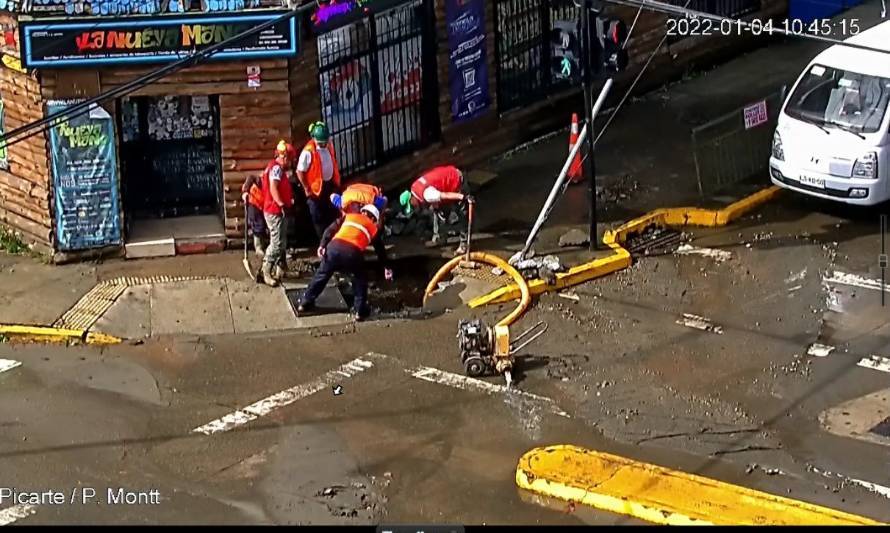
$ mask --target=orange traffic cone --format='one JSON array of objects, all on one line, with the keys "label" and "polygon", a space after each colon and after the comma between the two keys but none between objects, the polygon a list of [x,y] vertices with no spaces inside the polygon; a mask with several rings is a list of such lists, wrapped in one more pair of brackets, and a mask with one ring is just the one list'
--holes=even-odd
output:
[{"label": "orange traffic cone", "polygon": [[[572,183],[577,183],[583,180],[583,172],[581,155],[579,150],[572,162],[568,173],[568,177]],[[579,136],[579,120],[577,114],[573,114],[572,119],[569,146],[569,154],[577,143]]]}]

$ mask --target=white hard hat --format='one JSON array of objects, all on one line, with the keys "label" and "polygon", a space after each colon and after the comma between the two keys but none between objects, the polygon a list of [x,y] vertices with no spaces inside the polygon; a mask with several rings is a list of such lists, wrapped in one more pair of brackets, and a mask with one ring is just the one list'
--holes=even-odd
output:
[{"label": "white hard hat", "polygon": [[380,220],[380,213],[378,209],[374,205],[370,204],[365,204],[361,209],[361,211],[371,216],[376,220]]}]

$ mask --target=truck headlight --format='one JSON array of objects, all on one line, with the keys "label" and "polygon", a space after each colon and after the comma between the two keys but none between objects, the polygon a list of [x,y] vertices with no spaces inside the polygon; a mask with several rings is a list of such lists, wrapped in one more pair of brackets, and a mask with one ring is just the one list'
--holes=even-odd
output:
[{"label": "truck headlight", "polygon": [[772,145],[772,155],[776,160],[784,161],[784,154],[782,142],[781,137],[778,131],[776,131],[773,138]]},{"label": "truck headlight", "polygon": [[876,152],[869,152],[862,157],[857,159],[853,167],[852,176],[854,178],[873,179],[877,179],[878,175],[878,162]]}]

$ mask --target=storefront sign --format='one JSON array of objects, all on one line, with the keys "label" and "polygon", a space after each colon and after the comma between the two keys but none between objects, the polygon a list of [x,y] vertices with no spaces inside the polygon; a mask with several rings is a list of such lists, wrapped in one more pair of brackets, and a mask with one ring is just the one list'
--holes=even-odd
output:
[{"label": "storefront sign", "polygon": [[372,13],[381,11],[405,2],[407,0],[319,0],[318,5],[311,18],[313,28],[318,34],[346,25]]},{"label": "storefront sign", "polygon": [[[89,112],[57,122],[50,130],[51,167],[53,176],[57,243],[60,250],[78,250],[120,244],[121,240],[116,153],[113,119],[103,108],[95,106]],[[47,115],[53,115],[83,100],[47,101]]]},{"label": "storefront sign", "polygon": [[[40,20],[21,22],[22,62],[26,68],[43,67],[47,68],[76,67],[95,65],[168,62],[180,59],[195,51],[212,46],[279,17],[286,12],[276,11],[261,14],[146,17],[101,21],[87,19],[79,22]],[[296,18],[293,17],[214,54],[211,59],[232,59],[286,57],[296,55],[298,41]]]},{"label": "storefront sign", "polygon": [[452,117],[455,122],[471,119],[483,113],[489,106],[487,61],[484,18],[484,0],[446,0],[446,20],[450,52],[449,79],[452,107]]}]

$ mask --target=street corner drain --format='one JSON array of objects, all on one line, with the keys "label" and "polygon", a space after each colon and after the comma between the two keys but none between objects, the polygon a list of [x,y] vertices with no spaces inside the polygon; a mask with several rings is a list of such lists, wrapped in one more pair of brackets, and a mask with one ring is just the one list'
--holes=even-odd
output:
[{"label": "street corner drain", "polygon": [[682,242],[683,238],[683,233],[673,229],[651,226],[639,233],[630,235],[625,243],[625,247],[633,257],[664,255],[674,253],[678,249]]}]

